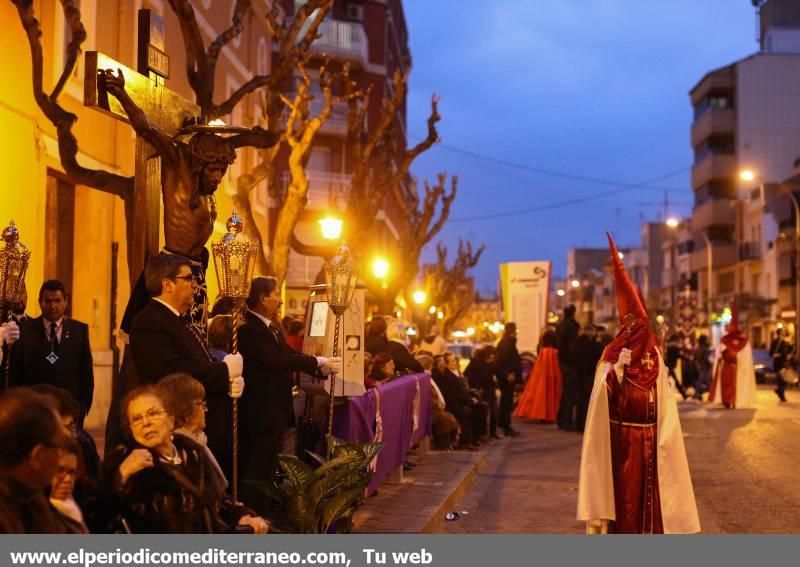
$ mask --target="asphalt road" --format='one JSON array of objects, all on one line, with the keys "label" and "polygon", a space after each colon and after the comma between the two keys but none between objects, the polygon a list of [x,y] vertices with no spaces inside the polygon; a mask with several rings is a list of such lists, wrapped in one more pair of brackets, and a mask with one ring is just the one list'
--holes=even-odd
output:
[{"label": "asphalt road", "polygon": [[[757,408],[750,410],[728,410],[705,406],[697,402],[679,402],[683,430],[703,533],[800,533],[800,391],[787,391],[788,403],[780,404],[770,388],[762,387],[758,393]],[[582,533],[584,528],[575,518],[581,434],[560,432],[554,425],[515,423],[522,436],[492,442],[487,448],[487,461],[469,491],[454,508],[460,518],[443,524],[442,533]]]}]

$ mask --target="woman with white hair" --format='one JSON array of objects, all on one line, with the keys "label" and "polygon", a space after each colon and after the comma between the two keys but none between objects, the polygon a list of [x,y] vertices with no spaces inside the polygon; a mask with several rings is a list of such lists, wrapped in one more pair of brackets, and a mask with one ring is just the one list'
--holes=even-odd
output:
[{"label": "woman with white hair", "polygon": [[412,355],[406,345],[406,326],[400,322],[394,322],[389,325],[387,329],[387,338],[388,340],[387,351],[392,357],[397,371],[402,375],[413,373],[419,373],[423,372],[422,366]]}]

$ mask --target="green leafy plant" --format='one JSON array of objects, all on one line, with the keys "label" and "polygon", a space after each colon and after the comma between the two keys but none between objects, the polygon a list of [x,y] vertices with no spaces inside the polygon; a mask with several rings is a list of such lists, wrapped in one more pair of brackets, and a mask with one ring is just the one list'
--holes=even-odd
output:
[{"label": "green leafy plant", "polygon": [[378,454],[384,445],[380,441],[361,444],[349,444],[328,434],[326,439],[331,451],[330,460],[308,450],[308,454],[320,464],[315,470],[295,455],[282,454],[278,456],[279,465],[285,474],[283,481],[277,485],[251,480],[246,481],[281,504],[289,522],[297,533],[310,534],[328,533],[334,523],[338,534],[351,532],[353,514],[364,498],[365,490],[374,476],[368,465]]}]

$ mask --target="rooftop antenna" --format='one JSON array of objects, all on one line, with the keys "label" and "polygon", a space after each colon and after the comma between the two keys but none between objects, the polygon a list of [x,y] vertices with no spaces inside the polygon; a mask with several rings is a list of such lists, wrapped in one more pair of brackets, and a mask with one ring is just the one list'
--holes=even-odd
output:
[{"label": "rooftop antenna", "polygon": [[761,8],[770,0],[751,0],[751,5],[755,8],[756,20],[755,18],[756,37],[756,41],[759,45],[761,51],[763,51],[762,39],[761,35],[760,14]]}]

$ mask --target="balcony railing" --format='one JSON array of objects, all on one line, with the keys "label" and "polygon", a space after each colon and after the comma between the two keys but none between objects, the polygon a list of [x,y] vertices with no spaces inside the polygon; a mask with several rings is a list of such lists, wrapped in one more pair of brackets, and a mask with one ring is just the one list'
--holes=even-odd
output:
[{"label": "balcony railing", "polygon": [[753,260],[757,260],[761,258],[761,242],[746,242],[739,245],[739,261]]},{"label": "balcony railing", "polygon": [[[346,202],[350,192],[351,184],[351,175],[338,173],[312,170],[305,170],[309,181],[308,200],[305,209],[314,210],[322,210],[330,208],[344,209]],[[290,173],[286,170],[283,174],[283,196],[287,192],[291,177]]]},{"label": "balcony railing", "polygon": [[312,51],[329,55],[335,57],[359,61],[363,64],[368,63],[368,46],[366,34],[362,24],[357,22],[349,22],[334,20],[324,20],[319,27],[320,36],[311,46]]},{"label": "balcony railing", "polygon": [[692,215],[691,225],[693,230],[698,231],[704,230],[710,226],[721,225],[733,225],[735,222],[735,210],[733,201],[726,199],[712,199],[694,208]]}]

